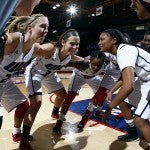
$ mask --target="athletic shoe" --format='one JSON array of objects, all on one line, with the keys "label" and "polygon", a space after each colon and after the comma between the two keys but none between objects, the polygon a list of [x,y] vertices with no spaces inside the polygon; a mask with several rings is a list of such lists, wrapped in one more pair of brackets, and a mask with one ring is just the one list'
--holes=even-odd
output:
[{"label": "athletic shoe", "polygon": [[16,134],[12,134],[12,136],[13,142],[20,142],[22,134],[20,133]]},{"label": "athletic shoe", "polygon": [[[13,142],[20,142],[22,135],[23,134],[19,133],[14,135],[13,133],[12,136]],[[29,142],[33,141],[33,136],[31,135],[29,135],[28,140],[29,141],[31,141]]]},{"label": "athletic shoe", "polygon": [[51,117],[53,120],[58,120],[59,118],[59,114],[57,113],[53,113],[52,112]]},{"label": "athletic shoe", "polygon": [[28,140],[29,142],[33,141],[33,136],[31,135],[29,135]]},{"label": "athletic shoe", "polygon": [[19,149],[20,150],[33,150],[33,149],[30,144],[28,140],[29,139],[22,138],[20,142]]},{"label": "athletic shoe", "polygon": [[123,118],[123,114],[121,113],[120,113],[115,117],[118,119],[119,119]]},{"label": "athletic shoe", "polygon": [[[59,118],[59,114],[57,113],[53,113],[52,112],[51,117],[53,120],[58,120]],[[63,121],[66,121],[66,118],[64,118]]]},{"label": "athletic shoe", "polygon": [[61,129],[63,122],[64,121],[58,120],[57,121],[53,129],[54,134],[55,133],[59,133],[57,134],[61,133]]},{"label": "athletic shoe", "polygon": [[94,117],[100,117],[100,119],[103,115],[101,111],[97,111],[94,113]]},{"label": "athletic shoe", "polygon": [[134,127],[128,127],[128,133],[124,135],[118,136],[118,140],[127,142],[134,141],[138,141],[139,139],[135,125]]},{"label": "athletic shoe", "polygon": [[84,125],[82,121],[80,121],[77,127],[80,129],[83,129],[84,127]]}]

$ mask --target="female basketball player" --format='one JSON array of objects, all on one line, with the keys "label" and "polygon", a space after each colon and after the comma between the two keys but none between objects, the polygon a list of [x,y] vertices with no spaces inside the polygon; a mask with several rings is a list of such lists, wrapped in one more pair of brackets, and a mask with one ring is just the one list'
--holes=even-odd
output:
[{"label": "female basketball player", "polygon": [[[83,85],[86,83],[90,85],[94,93],[97,91],[100,85],[101,81],[100,76],[99,76],[102,70],[101,69],[102,66],[105,60],[105,55],[98,50],[93,52],[90,55],[90,60],[89,64],[85,69],[81,68],[80,69],[81,65],[78,65],[78,69],[74,69],[71,80],[69,85],[68,94],[63,103],[60,113],[60,117],[57,121],[54,128],[53,127],[53,131],[59,133],[61,129],[63,122],[65,116],[68,111],[69,107]],[[72,67],[74,67],[73,64]],[[96,105],[95,103],[94,107]]]},{"label": "female basketball player", "polygon": [[42,101],[42,89],[41,84],[42,80],[45,86],[49,91],[49,93],[54,92],[58,98],[56,98],[58,99],[61,106],[62,101],[63,101],[67,94],[63,85],[61,81],[56,72],[66,65],[71,59],[78,59],[79,57],[73,55],[78,51],[80,40],[79,35],[77,31],[73,29],[71,29],[62,34],[58,41],[54,46],[54,47],[51,51],[51,55],[45,56],[45,58],[35,58],[31,63],[26,69],[25,77],[26,87],[27,87],[30,101],[30,106],[25,117],[23,125],[23,132],[21,142],[22,145],[25,146],[25,144],[28,139],[31,128],[37,113],[41,105]]},{"label": "female basketball player", "polygon": [[109,118],[112,108],[113,108],[119,104],[126,98],[127,98],[129,94],[133,91],[134,87],[134,80],[135,82],[134,76],[135,72],[140,82],[139,88],[141,89],[141,98],[137,106],[135,113],[134,121],[136,126],[141,132],[143,136],[148,143],[149,147],[147,148],[150,149],[150,127],[146,120],[150,119],[150,67],[150,54],[148,53],[144,50],[136,46],[130,45],[131,44],[126,44],[122,35],[118,30],[114,29],[109,29],[104,31],[100,34],[100,38],[99,45],[101,49],[101,51],[110,53],[117,56],[117,60],[119,67],[121,71],[121,77],[120,79],[122,83],[121,82],[121,87],[115,98],[109,105],[103,117],[104,121],[108,118]]},{"label": "female basketball player", "polygon": [[[20,19],[24,22],[23,24],[19,26],[24,33],[25,34],[19,33],[21,32],[9,33],[7,32],[5,36],[4,53],[4,58],[1,63],[0,66],[0,95],[1,103],[8,112],[9,112],[16,107],[17,107],[15,114],[14,121],[15,119],[15,125],[14,123],[15,128],[13,132],[13,136],[14,142],[17,138],[17,136],[15,136],[15,132],[17,133],[18,128],[20,128],[25,113],[29,106],[27,99],[17,87],[11,80],[10,78],[12,73],[27,62],[33,57],[40,56],[45,56],[45,54],[49,55],[51,53],[50,52],[43,50],[41,45],[37,44],[42,43],[48,31],[47,29],[49,25],[48,18],[41,14],[36,14],[38,15],[34,15],[31,17],[28,16],[24,17],[19,17],[16,19]],[[53,47],[52,45],[48,43],[48,48]],[[10,26],[16,21],[15,19]],[[39,42],[38,43],[34,44],[35,42]],[[12,30],[12,28],[9,29]]]}]

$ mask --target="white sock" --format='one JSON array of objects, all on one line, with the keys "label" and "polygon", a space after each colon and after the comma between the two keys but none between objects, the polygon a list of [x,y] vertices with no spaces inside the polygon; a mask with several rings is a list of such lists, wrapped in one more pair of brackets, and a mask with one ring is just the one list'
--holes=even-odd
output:
[{"label": "white sock", "polygon": [[133,119],[127,120],[125,118],[125,122],[131,127],[134,127],[134,123]]},{"label": "white sock", "polygon": [[18,128],[14,127],[13,131],[13,135],[17,134],[21,132],[20,128]]}]

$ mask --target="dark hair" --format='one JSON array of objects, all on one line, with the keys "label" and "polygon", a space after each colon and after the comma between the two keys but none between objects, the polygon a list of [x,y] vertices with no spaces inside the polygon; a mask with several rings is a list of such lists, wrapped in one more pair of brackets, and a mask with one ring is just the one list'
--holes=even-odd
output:
[{"label": "dark hair", "polygon": [[105,30],[101,33],[105,33],[109,35],[110,37],[115,38],[116,38],[117,44],[126,43],[127,43],[127,42],[123,34],[123,32],[122,34],[119,30],[115,29],[108,29],[106,30]]},{"label": "dark hair", "polygon": [[150,13],[150,2],[147,2],[143,0],[140,0],[141,3],[148,12]]},{"label": "dark hair", "polygon": [[106,55],[102,52],[99,50],[94,50],[96,51],[92,51],[90,54],[91,60],[93,58],[97,58],[101,59],[102,62],[105,62],[106,58]]},{"label": "dark hair", "polygon": [[127,43],[131,43],[131,38],[127,33],[123,33],[125,39]]},{"label": "dark hair", "polygon": [[69,37],[74,36],[78,36],[79,38],[79,33],[74,29],[70,29],[68,30],[62,34],[59,38],[60,39],[56,42],[55,46],[61,48],[62,46],[61,42],[63,41],[61,40],[67,41]]}]

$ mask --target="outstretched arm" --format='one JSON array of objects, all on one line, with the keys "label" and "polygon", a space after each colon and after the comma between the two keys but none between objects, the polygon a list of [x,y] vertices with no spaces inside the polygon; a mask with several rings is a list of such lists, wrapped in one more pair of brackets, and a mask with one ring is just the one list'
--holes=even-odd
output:
[{"label": "outstretched arm", "polygon": [[34,49],[35,47],[35,50],[33,54],[34,57],[39,57],[50,58],[53,54],[55,50],[55,48],[53,44],[49,43],[44,44],[40,45],[41,44],[36,43]]}]

